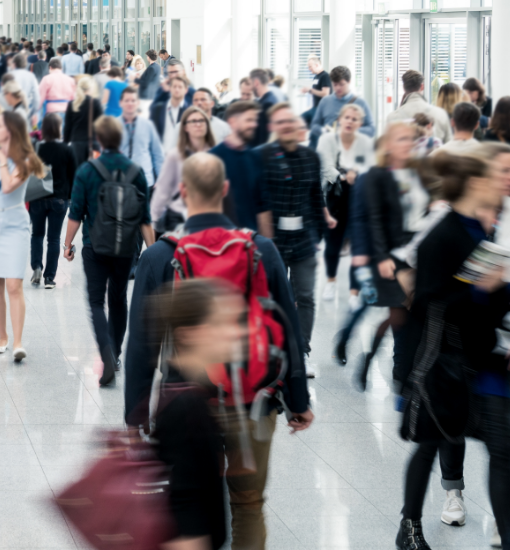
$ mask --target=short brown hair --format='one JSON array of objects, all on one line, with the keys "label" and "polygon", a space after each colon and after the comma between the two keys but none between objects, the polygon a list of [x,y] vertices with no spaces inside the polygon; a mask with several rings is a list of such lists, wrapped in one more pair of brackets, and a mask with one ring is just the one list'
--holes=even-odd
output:
[{"label": "short brown hair", "polygon": [[108,74],[106,75],[112,78],[123,78],[124,74],[121,68],[119,67],[113,66],[115,67],[111,67],[109,71],[105,74]]},{"label": "short brown hair", "polygon": [[94,130],[98,141],[103,149],[118,150],[121,144],[122,138],[122,127],[120,122],[115,117],[102,115],[94,122]]},{"label": "short brown hair", "polygon": [[251,70],[249,75],[251,80],[256,79],[258,79],[262,85],[268,84],[269,82],[269,78],[268,74],[266,70],[261,68]]},{"label": "short brown hair", "polygon": [[244,77],[240,80],[239,85],[240,86],[246,84],[251,86],[251,81],[249,77]]},{"label": "short brown hair", "polygon": [[62,64],[60,59],[56,57],[54,57],[50,59],[49,64],[49,68],[52,69],[62,69]]},{"label": "short brown hair", "polygon": [[126,86],[128,87],[124,88],[120,95],[120,100],[122,100],[126,94],[134,94],[138,96],[138,92],[137,89],[132,86]]},{"label": "short brown hair", "polygon": [[215,204],[221,202],[223,188],[226,177],[225,174],[225,166],[222,160],[218,156],[203,152],[199,152],[192,155],[185,160],[183,164],[182,175],[182,181],[189,193],[205,204]]},{"label": "short brown hair", "polygon": [[267,116],[268,120],[271,120],[272,116],[279,111],[284,109],[288,109],[292,110],[292,106],[291,106],[290,102],[281,102],[272,106],[267,112]]},{"label": "short brown hair", "polygon": [[46,114],[42,122],[41,131],[43,140],[47,142],[52,141],[59,140],[61,136],[61,132],[62,120],[56,113],[50,113]]},{"label": "short brown hair", "polygon": [[351,72],[349,68],[344,66],[337,66],[332,69],[330,73],[330,78],[332,82],[337,83],[343,80],[347,82],[351,82]]},{"label": "short brown hair", "polygon": [[260,111],[260,106],[257,102],[253,101],[244,101],[236,101],[228,106],[225,112],[224,118],[227,122],[231,117],[242,114],[250,110]]},{"label": "short brown hair", "polygon": [[71,52],[76,52],[78,49],[77,45],[74,41],[72,44],[71,42],[70,48]]},{"label": "short brown hair", "polygon": [[27,59],[25,55],[21,53],[17,53],[13,58],[13,63],[15,68],[18,69],[23,69],[27,67]]},{"label": "short brown hair", "polygon": [[403,74],[402,79],[403,87],[405,92],[408,93],[416,92],[420,91],[421,87],[424,82],[424,78],[422,74],[418,71],[414,70],[408,70]]},{"label": "short brown hair", "polygon": [[185,86],[187,88],[189,88],[189,84],[187,79],[183,77],[179,76],[175,76],[169,80],[169,83],[170,87],[172,85],[174,81],[178,81],[182,82]]},{"label": "short brown hair", "polygon": [[149,49],[145,54],[150,59],[153,61],[156,61],[158,56],[157,52],[153,49]]}]

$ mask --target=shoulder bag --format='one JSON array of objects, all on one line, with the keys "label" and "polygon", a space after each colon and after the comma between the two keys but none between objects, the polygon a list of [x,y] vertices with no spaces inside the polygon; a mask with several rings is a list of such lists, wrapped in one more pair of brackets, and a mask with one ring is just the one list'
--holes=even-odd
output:
[{"label": "shoulder bag", "polygon": [[[47,197],[48,196],[53,195],[54,191],[52,171],[50,166],[46,168],[46,173],[43,178],[39,178],[33,174],[29,176],[25,197],[25,202],[30,202]],[[38,152],[40,143],[36,144],[36,153]]]}]

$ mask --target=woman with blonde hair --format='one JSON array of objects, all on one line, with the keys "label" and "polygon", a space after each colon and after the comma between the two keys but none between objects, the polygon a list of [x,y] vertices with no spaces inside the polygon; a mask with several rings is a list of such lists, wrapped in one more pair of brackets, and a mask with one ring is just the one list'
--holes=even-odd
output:
[{"label": "woman with blonde hair", "polygon": [[76,159],[76,166],[78,167],[92,156],[94,150],[98,150],[98,146],[94,139],[93,128],[93,122],[103,113],[100,101],[97,98],[98,91],[96,81],[89,75],[83,77],[77,82],[75,99],[68,104],[65,116],[64,131],[64,135],[63,139],[64,143],[70,143]]},{"label": "woman with blonde hair", "polygon": [[173,229],[177,223],[183,222],[186,216],[186,208],[179,193],[179,182],[181,181],[182,167],[184,160],[196,152],[206,152],[216,145],[208,116],[199,107],[191,106],[183,114],[181,119],[177,147],[170,150],[167,154],[158,178],[154,187],[154,194],[151,200],[151,217],[157,236],[165,231]]},{"label": "woman with blonde hair", "polygon": [[28,118],[28,106],[26,96],[19,83],[15,80],[11,80],[2,85],[2,92],[5,100],[10,107],[12,111],[18,113],[26,122],[28,131],[30,131],[30,126]]},{"label": "woman with blonde hair", "polygon": [[456,105],[461,102],[470,102],[469,95],[456,84],[451,82],[441,86],[437,97],[436,106],[445,110],[451,120],[453,116],[453,112]]},{"label": "woman with blonde hair", "polygon": [[13,333],[13,358],[18,362],[26,357],[26,352],[22,346],[22,335],[25,317],[25,304],[23,292],[23,282],[30,249],[30,220],[24,202],[28,179],[32,173],[38,177],[44,177],[44,166],[32,147],[27,130],[26,122],[18,113],[5,112],[0,115],[0,288],[0,353],[4,353],[8,346],[7,321],[7,307],[5,297],[6,289],[9,296],[10,311]]},{"label": "woman with blonde hair", "polygon": [[136,87],[139,86],[135,84],[133,80],[140,78],[146,69],[146,65],[144,59],[139,55],[135,55],[132,60],[130,67],[126,71],[127,77],[130,81],[130,85]]}]

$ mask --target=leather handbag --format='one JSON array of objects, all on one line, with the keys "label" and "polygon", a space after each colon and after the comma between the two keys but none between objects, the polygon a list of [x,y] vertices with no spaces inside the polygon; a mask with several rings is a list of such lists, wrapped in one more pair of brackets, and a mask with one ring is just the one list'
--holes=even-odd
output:
[{"label": "leather handbag", "polygon": [[[44,177],[40,178],[34,175],[29,176],[25,197],[25,202],[29,202],[44,198],[53,194],[54,192],[53,179],[51,167],[46,167],[47,171]],[[36,152],[38,152],[39,144],[36,147]]]}]

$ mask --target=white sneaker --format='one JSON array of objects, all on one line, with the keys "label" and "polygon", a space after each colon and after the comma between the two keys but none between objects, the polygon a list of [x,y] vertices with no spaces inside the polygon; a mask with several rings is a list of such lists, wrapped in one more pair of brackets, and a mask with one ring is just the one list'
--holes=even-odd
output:
[{"label": "white sneaker", "polygon": [[309,378],[315,378],[315,373],[312,368],[312,364],[308,355],[305,355],[305,363],[306,377]]},{"label": "white sneaker", "polygon": [[0,346],[0,354],[5,352],[6,351],[8,347],[8,342],[9,344],[8,339],[6,343],[4,346]]},{"label": "white sneaker", "polygon": [[491,538],[490,543],[492,547],[497,548],[502,548],[502,543],[498,528],[496,522],[494,524],[493,536],[492,534]]},{"label": "white sneaker", "polygon": [[25,357],[26,359],[27,354],[24,348],[18,348],[13,351],[13,357],[15,362],[21,362]]},{"label": "white sneaker", "polygon": [[443,507],[443,511],[441,517],[442,522],[448,525],[457,526],[464,526],[466,519],[466,512],[467,512],[461,491],[456,489],[447,491],[447,499]]},{"label": "white sneaker", "polygon": [[363,303],[362,299],[360,295],[356,295],[352,294],[349,297],[349,308],[352,313],[356,312],[358,310],[362,307]]},{"label": "white sneaker", "polygon": [[324,288],[322,299],[325,301],[332,301],[335,299],[336,291],[336,282],[327,282]]}]

